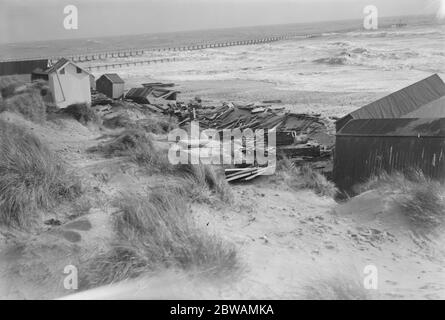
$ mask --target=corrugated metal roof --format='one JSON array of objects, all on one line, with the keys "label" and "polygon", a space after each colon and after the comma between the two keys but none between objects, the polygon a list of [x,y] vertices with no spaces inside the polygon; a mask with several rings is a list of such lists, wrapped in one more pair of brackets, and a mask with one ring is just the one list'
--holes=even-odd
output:
[{"label": "corrugated metal roof", "polygon": [[302,114],[296,114],[290,113],[286,115],[283,125],[279,128],[285,131],[291,131],[297,129],[300,131],[309,131],[316,127],[325,126],[319,122],[319,118],[310,115]]},{"label": "corrugated metal roof", "polygon": [[433,101],[406,115],[402,117],[405,118],[445,118],[445,96]]},{"label": "corrugated metal roof", "polygon": [[65,58],[61,58],[52,66],[46,70],[44,71],[48,73],[54,72],[58,70],[64,66],[71,61]]},{"label": "corrugated metal roof", "polygon": [[144,88],[132,88],[127,92],[126,97],[131,99],[132,98],[145,98],[148,96],[152,89],[150,88],[146,88],[142,87]]},{"label": "corrugated metal roof", "polygon": [[147,98],[151,96],[157,98],[166,98],[170,96],[175,93],[179,93],[179,91],[163,89],[159,88],[143,87],[141,88],[133,88],[128,91],[126,95],[126,97],[130,99],[135,98]]},{"label": "corrugated metal roof", "polygon": [[349,121],[353,120],[352,116],[349,114],[336,121],[335,126],[336,124],[336,131],[339,132]]},{"label": "corrugated metal roof", "polygon": [[83,68],[79,66],[71,61],[65,58],[61,58],[53,65],[49,68],[44,71],[44,72],[49,74],[50,73],[55,72],[67,65],[69,62],[78,68],[79,68],[84,72],[91,75],[91,73],[87,71]]},{"label": "corrugated metal roof", "polygon": [[343,127],[337,134],[337,136],[363,136],[368,137],[372,136],[393,137],[445,137],[445,118],[434,119],[418,118],[414,119],[410,118],[401,118],[397,119],[362,119],[352,120]]},{"label": "corrugated metal roof", "polygon": [[147,87],[152,87],[150,88],[156,87],[160,88],[169,87],[173,87],[176,85],[173,83],[165,83],[157,82],[153,82],[151,83],[146,83],[142,84],[142,86]]},{"label": "corrugated metal roof", "polygon": [[113,83],[117,83],[115,84],[121,83],[121,84],[125,83],[124,80],[122,80],[118,74],[114,73],[111,73],[107,74],[103,74],[103,76],[110,80]]},{"label": "corrugated metal roof", "polygon": [[389,95],[365,106],[351,113],[351,116],[355,119],[365,119],[388,118],[398,118],[412,111],[445,95],[445,85],[441,78],[436,74]]},{"label": "corrugated metal roof", "polygon": [[369,104],[349,114],[337,121],[337,130],[339,130],[349,121],[346,121],[352,117],[354,119],[373,119],[396,118],[400,118],[416,110],[425,105],[445,96],[445,84],[437,74],[431,76]]}]

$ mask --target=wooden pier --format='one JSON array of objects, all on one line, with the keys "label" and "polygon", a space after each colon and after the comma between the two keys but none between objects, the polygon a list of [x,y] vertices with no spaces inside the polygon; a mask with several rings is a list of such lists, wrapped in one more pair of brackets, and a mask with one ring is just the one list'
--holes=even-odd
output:
[{"label": "wooden pier", "polygon": [[[167,47],[144,49],[131,49],[112,51],[89,53],[63,56],[77,63],[80,63],[103,60],[143,56],[148,53],[165,52],[177,52],[201,50],[213,48],[219,48],[237,46],[255,45],[268,43],[298,38],[309,38],[315,35],[285,35],[259,39],[211,43],[206,43],[191,45],[176,47]],[[115,68],[136,65],[141,65],[145,64],[171,62],[178,59],[173,58],[164,58],[160,59],[154,59],[141,61],[127,62],[120,62],[91,66],[87,66],[86,69],[91,70],[98,70],[110,68]],[[41,59],[48,59],[51,64],[53,64],[61,58],[61,56],[53,56],[49,57],[36,57],[20,59],[8,59],[0,60],[0,62],[11,61],[21,61]]]}]

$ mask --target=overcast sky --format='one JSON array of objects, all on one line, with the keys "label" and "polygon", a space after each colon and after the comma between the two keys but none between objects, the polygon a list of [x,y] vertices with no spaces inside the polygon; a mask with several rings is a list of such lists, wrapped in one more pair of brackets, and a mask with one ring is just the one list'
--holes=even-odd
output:
[{"label": "overcast sky", "polygon": [[[363,8],[371,3],[379,9],[380,16],[389,16],[436,13],[442,0],[0,0],[0,42],[20,42],[24,41],[103,36],[177,31],[261,25],[351,19],[361,19],[363,15]],[[64,12],[63,7],[71,4],[76,5],[79,12],[79,30],[68,30],[63,29]]]}]

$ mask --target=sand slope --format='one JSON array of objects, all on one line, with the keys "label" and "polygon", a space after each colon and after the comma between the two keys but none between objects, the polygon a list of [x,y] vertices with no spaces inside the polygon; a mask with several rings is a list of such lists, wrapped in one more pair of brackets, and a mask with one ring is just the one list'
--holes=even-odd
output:
[{"label": "sand slope", "polygon": [[[200,227],[218,235],[235,244],[240,254],[243,266],[241,272],[228,279],[202,279],[199,274],[185,274],[178,270],[167,270],[110,287],[106,287],[70,296],[75,292],[63,289],[63,266],[87,260],[91,256],[110,245],[113,235],[110,219],[113,213],[112,199],[118,193],[127,190],[141,191],[163,177],[142,175],[136,167],[123,158],[105,159],[99,155],[86,153],[86,149],[97,144],[102,132],[95,128],[87,128],[73,120],[67,119],[40,125],[30,123],[13,114],[3,113],[1,117],[28,127],[69,163],[83,179],[89,195],[95,199],[87,214],[73,221],[69,219],[71,207],[64,205],[47,215],[61,220],[62,226],[43,226],[30,235],[12,235],[2,229],[2,249],[0,255],[0,294],[2,298],[21,298],[34,299],[67,297],[72,298],[205,299],[218,298],[245,299],[295,299],[299,298],[336,299],[350,298],[429,299],[445,299],[445,263],[442,237],[420,239],[407,230],[401,213],[395,211],[377,192],[366,193],[344,204],[337,204],[332,199],[322,198],[309,191],[293,191],[275,179],[265,177],[248,184],[233,185],[235,200],[234,206],[193,204],[192,211]],[[368,264],[378,267],[378,290],[363,289],[364,269]]]}]

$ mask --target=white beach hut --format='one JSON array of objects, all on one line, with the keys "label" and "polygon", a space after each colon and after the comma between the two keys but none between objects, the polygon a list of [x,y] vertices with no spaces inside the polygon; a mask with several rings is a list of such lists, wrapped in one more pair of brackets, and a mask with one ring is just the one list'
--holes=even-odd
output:
[{"label": "white beach hut", "polygon": [[[90,104],[91,102],[90,78],[91,74],[82,68],[66,58],[62,58],[48,69],[41,73],[45,75],[45,80],[47,80],[51,91],[54,103],[60,108],[64,108],[75,103],[85,103]],[[38,78],[42,79],[42,75]]]}]

